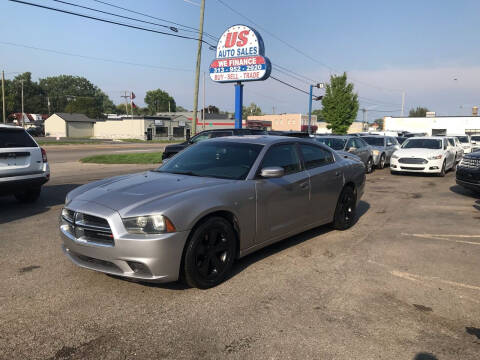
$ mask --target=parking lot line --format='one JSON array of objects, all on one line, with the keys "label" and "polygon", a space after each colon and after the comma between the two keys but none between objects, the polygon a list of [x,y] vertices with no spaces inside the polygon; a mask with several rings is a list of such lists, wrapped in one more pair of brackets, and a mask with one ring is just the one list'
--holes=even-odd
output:
[{"label": "parking lot line", "polygon": [[406,279],[413,281],[436,281],[445,284],[469,289],[474,290],[480,291],[480,287],[468,284],[446,280],[436,277],[428,277],[396,270],[389,270],[391,275]]},{"label": "parking lot line", "polygon": [[479,245],[480,247],[480,243],[471,241],[460,240],[448,239],[451,238],[479,238],[480,240],[480,235],[450,235],[428,234],[413,234],[403,233],[400,235],[405,236],[410,236],[427,239],[439,240],[452,242],[468,244],[473,245]]}]

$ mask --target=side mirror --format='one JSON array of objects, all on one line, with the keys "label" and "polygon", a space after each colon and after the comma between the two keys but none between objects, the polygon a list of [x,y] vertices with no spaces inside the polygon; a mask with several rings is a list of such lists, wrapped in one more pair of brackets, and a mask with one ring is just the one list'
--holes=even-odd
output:
[{"label": "side mirror", "polygon": [[353,152],[357,149],[354,147],[349,147],[347,151],[348,152]]},{"label": "side mirror", "polygon": [[162,165],[166,164],[169,160],[170,162],[170,158],[167,158],[162,160]]},{"label": "side mirror", "polygon": [[264,178],[279,178],[283,176],[284,176],[285,172],[283,168],[281,167],[264,167],[266,168],[262,168],[260,175]]}]

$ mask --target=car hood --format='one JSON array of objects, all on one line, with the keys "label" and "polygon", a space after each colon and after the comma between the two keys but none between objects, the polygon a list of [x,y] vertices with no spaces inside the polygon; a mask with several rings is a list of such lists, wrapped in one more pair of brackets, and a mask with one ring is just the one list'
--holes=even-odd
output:
[{"label": "car hood", "polygon": [[143,205],[156,201],[162,200],[180,193],[185,193],[191,190],[195,190],[202,189],[227,183],[232,180],[230,180],[182,175],[151,171],[147,172],[111,178],[100,181],[97,183],[87,184],[74,190],[71,200],[78,201],[95,202],[118,212],[122,215],[128,213],[134,209],[138,210]]},{"label": "car hood", "polygon": [[420,157],[424,158],[432,156],[441,155],[443,155],[443,150],[441,149],[432,149],[416,148],[413,148],[409,149],[400,149],[398,150],[393,153],[399,157]]},{"label": "car hood", "polygon": [[180,144],[174,144],[166,146],[165,149],[166,152],[177,152],[182,150],[188,146],[188,143],[182,143]]}]

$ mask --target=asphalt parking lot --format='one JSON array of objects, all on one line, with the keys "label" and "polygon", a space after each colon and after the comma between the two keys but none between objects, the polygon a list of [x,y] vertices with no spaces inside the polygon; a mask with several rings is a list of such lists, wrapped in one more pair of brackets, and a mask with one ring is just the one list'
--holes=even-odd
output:
[{"label": "asphalt parking lot", "polygon": [[0,198],[0,359],[129,359],[135,358],[204,359],[220,358],[243,359],[479,359],[480,345],[480,197],[455,185],[455,175],[450,171],[445,178],[418,176],[391,176],[388,169],[378,170],[367,176],[366,193],[359,207],[359,218],[355,227],[343,232],[335,231],[326,226],[312,230],[266,248],[239,261],[235,266],[233,276],[218,287],[207,290],[185,288],[181,284],[155,285],[130,282],[77,267],[68,261],[61,252],[58,219],[66,193],[79,184],[108,176],[147,169],[152,166],[79,164],[71,159],[60,161],[51,153],[52,178],[38,202],[31,206],[16,203],[13,197]]}]

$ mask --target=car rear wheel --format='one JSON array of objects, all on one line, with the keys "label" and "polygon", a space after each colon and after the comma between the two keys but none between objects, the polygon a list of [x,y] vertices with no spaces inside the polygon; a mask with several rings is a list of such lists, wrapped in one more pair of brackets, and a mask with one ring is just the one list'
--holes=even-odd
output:
[{"label": "car rear wheel", "polygon": [[215,286],[222,282],[230,272],[235,258],[236,244],[236,236],[231,224],[225,219],[221,217],[211,217],[202,222],[194,231],[188,244],[185,252],[183,264],[184,279],[188,286],[204,289]]},{"label": "car rear wheel", "polygon": [[17,200],[24,203],[30,203],[34,202],[39,198],[41,191],[41,187],[39,186],[40,187],[31,188],[26,190],[22,192],[16,193],[14,195]]},{"label": "car rear wheel", "polygon": [[333,228],[340,230],[345,230],[349,228],[354,224],[356,213],[356,195],[354,189],[350,186],[346,186],[342,191],[338,200],[335,212],[333,224]]},{"label": "car rear wheel", "polygon": [[386,155],[384,154],[382,154],[380,158],[378,168],[380,169],[384,169],[386,161]]}]

